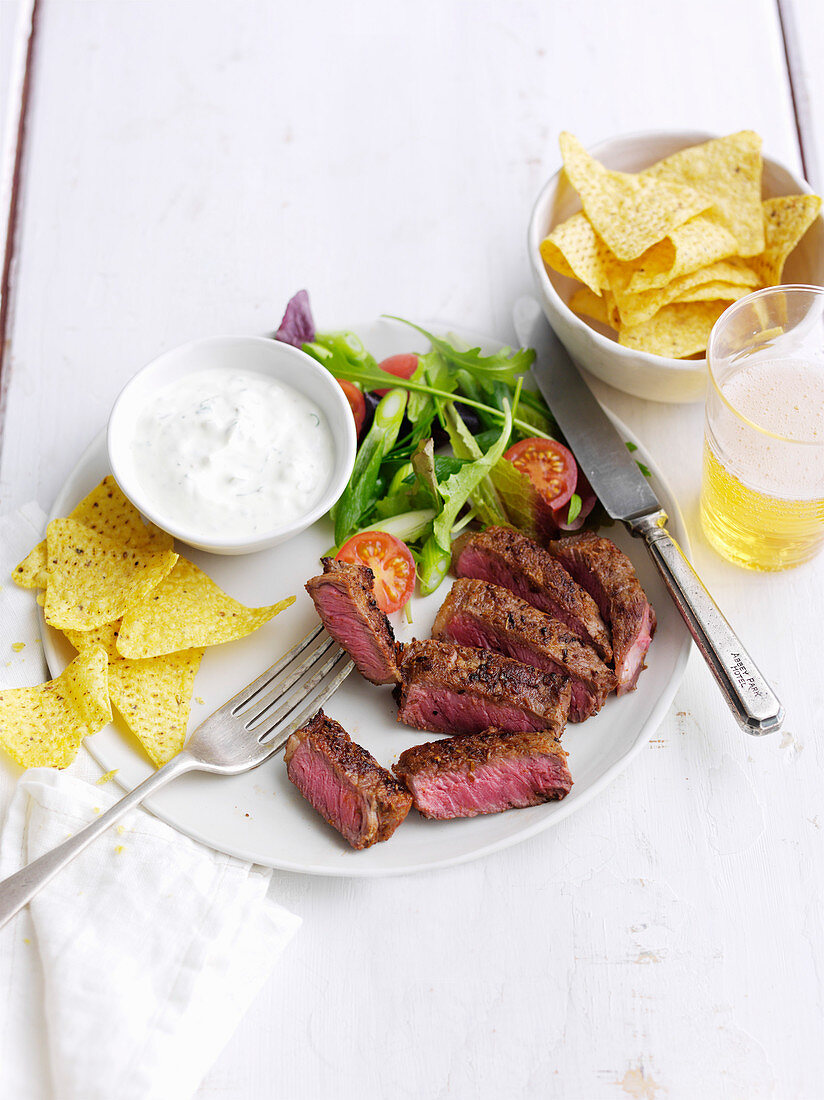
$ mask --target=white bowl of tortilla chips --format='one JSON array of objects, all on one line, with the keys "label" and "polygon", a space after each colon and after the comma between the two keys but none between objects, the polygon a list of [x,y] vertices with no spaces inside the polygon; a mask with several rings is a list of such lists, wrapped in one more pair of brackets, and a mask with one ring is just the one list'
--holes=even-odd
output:
[{"label": "white bowl of tortilla chips", "polygon": [[549,180],[536,201],[528,231],[529,260],[545,314],[576,363],[607,383],[636,396],[669,403],[703,400],[707,376],[705,348],[713,323],[730,303],[762,286],[782,283],[824,284],[824,226],[818,201],[807,183],[779,163],[760,155],[760,137],[749,130],[720,139],[708,133],[655,131],[607,140],[587,152],[571,134],[560,136],[566,165]]}]

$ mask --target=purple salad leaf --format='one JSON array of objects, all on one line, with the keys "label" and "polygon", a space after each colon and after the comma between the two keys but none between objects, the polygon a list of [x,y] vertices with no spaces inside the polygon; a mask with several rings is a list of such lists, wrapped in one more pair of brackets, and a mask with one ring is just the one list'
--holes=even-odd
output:
[{"label": "purple salad leaf", "polygon": [[303,344],[315,340],[315,327],[311,311],[308,292],[304,289],[297,292],[289,301],[279,328],[275,334],[275,339],[292,345],[298,348],[302,348]]}]

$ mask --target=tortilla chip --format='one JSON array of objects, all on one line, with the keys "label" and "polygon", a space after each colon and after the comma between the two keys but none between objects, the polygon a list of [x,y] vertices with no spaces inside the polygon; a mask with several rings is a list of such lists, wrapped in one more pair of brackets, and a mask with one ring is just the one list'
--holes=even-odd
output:
[{"label": "tortilla chip", "polygon": [[698,302],[666,305],[648,320],[636,326],[619,328],[619,343],[629,348],[671,358],[683,358],[696,353],[705,351],[711,330],[716,320],[728,305],[726,301]]},{"label": "tortilla chip", "polygon": [[64,628],[63,633],[70,643],[78,652],[83,653],[96,646],[102,646],[110,660],[118,659],[119,655],[116,646],[116,642],[120,626],[122,620],[117,620],[111,623],[86,631],[82,631]]},{"label": "tortilla chip", "polygon": [[562,275],[578,279],[598,297],[609,284],[609,268],[617,262],[601,239],[595,232],[585,214],[579,212],[556,227],[542,243],[540,249],[544,262]]},{"label": "tortilla chip", "polygon": [[172,571],[156,590],[129,609],[124,616],[117,642],[118,653],[127,658],[144,658],[218,644],[240,638],[255,630],[294,602],[294,595],[269,607],[250,609],[224,593],[220,587],[190,561],[180,558]]},{"label": "tortilla chip", "polygon": [[106,537],[71,519],[54,519],[47,528],[48,577],[44,610],[47,623],[61,629],[89,630],[120,618],[128,607],[149,594],[172,569],[178,557],[173,551],[154,552],[148,549],[129,549],[125,544]]},{"label": "tortilla chip", "polygon": [[609,170],[589,155],[579,141],[571,134],[565,132],[559,137],[566,173],[572,184],[579,193],[584,210],[595,231],[619,260],[627,261],[635,259],[657,242],[668,236],[671,231],[712,205],[712,199],[691,187],[642,174],[634,175]]},{"label": "tortilla chip", "polygon": [[643,172],[644,178],[675,186],[691,188],[709,200],[722,226],[730,232],[737,242],[734,254],[744,257],[756,255],[764,250],[764,228],[761,213],[761,184],[762,168],[760,135],[752,131],[743,131],[681,150]]},{"label": "tortilla chip", "polygon": [[821,208],[821,199],[815,195],[799,195],[768,199],[762,203],[765,232],[765,247],[763,253],[750,259],[750,265],[764,286],[780,285],[785,261],[817,216]]},{"label": "tortilla chip", "polygon": [[730,303],[753,292],[753,288],[734,285],[726,282],[710,282],[687,290],[672,300],[672,304],[690,302],[723,300]]},{"label": "tortilla chip", "polygon": [[622,326],[633,327],[649,319],[663,307],[684,292],[708,282],[720,282],[754,289],[758,284],[758,276],[743,260],[730,259],[721,261],[680,277],[664,287],[636,294],[623,290],[617,286],[612,287]]},{"label": "tortilla chip", "polygon": [[570,308],[576,313],[585,315],[605,324],[609,323],[606,303],[603,297],[599,297],[589,288],[585,286],[574,293],[569,303]]},{"label": "tortilla chip", "polygon": [[[145,524],[139,513],[118,487],[113,477],[109,475],[74,508],[68,518],[75,519],[94,531],[137,547],[146,546],[154,550],[172,550],[173,538],[152,524]],[[45,588],[47,580],[47,561],[46,540],[42,540],[14,570],[11,578],[22,587],[32,587]]]},{"label": "tortilla chip", "polygon": [[668,285],[675,279],[735,254],[737,246],[735,238],[721,223],[720,217],[714,210],[709,210],[676,228],[665,240],[655,245],[631,265],[627,265],[624,287],[634,293],[655,289]]},{"label": "tortilla chip", "polygon": [[56,679],[38,686],[0,691],[0,743],[21,767],[48,766],[64,768],[73,761],[83,738],[95,733],[112,719],[108,691],[107,660],[104,650],[98,647],[77,656]]},{"label": "tortilla chip", "polygon": [[195,678],[203,655],[204,649],[191,649],[159,657],[134,660],[124,659],[114,660],[109,666],[109,689],[111,702],[140,742],[155,765],[162,766],[182,748],[185,742]]},{"label": "tortilla chip", "polygon": [[614,296],[611,291],[604,291],[604,301],[607,318],[607,323],[617,330],[620,325],[620,316],[617,304]]},{"label": "tortilla chip", "polygon": [[45,588],[47,580],[47,564],[46,541],[42,540],[29,553],[26,558],[16,566],[12,574],[12,580],[19,586],[25,588]]}]

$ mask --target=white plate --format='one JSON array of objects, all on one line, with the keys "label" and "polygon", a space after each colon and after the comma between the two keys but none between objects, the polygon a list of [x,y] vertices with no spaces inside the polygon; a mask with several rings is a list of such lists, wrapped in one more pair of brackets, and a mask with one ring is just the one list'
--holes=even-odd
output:
[{"label": "white plate", "polygon": [[[351,876],[378,876],[419,871],[467,861],[526,839],[565,818],[604,788],[647,742],[671,703],[686,665],[691,640],[642,545],[617,524],[606,533],[630,555],[658,616],[658,629],[637,691],[619,700],[613,695],[596,717],[567,729],[563,739],[575,785],[565,800],[523,810],[448,822],[425,821],[413,811],[389,842],[355,852],[307,804],[288,781],[281,752],[254,771],[233,778],[190,774],[175,781],[146,803],[153,813],[188,835],[215,848],[264,865],[312,874]],[[293,592],[297,603],[250,637],[207,650],[197,678],[190,729],[269,665],[317,622],[313,606],[302,585],[319,570],[318,557],[332,545],[332,527],[325,519],[287,543],[253,555],[229,558],[181,548],[236,599],[254,606],[270,604]],[[398,724],[390,689],[373,687],[353,672],[325,709],[386,766],[390,766],[402,751],[431,737]],[[127,791],[151,774],[151,766],[133,736],[117,721],[84,742],[105,771],[117,769],[116,781]],[[67,514],[108,472],[105,437],[101,432],[69,476],[52,508],[52,517]],[[356,329],[367,347],[380,358],[397,352],[426,349],[426,340],[397,323],[382,320]],[[429,635],[436,611],[448,591],[448,581],[432,596],[414,601],[412,627],[393,616],[400,641]],[[687,550],[687,537],[678,506],[648,456],[643,458],[653,472],[653,484],[670,519],[670,531]],[[75,654],[63,637],[43,623],[44,649],[51,672],[57,676]],[[618,420],[615,424],[626,440],[636,441]],[[471,334],[460,334],[471,343],[481,342]],[[488,351],[501,345],[484,339]]]}]

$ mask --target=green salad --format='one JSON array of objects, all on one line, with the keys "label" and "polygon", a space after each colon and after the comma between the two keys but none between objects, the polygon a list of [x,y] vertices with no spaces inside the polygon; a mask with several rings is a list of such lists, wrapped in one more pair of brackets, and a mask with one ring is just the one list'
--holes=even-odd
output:
[{"label": "green salad", "polygon": [[335,544],[331,554],[371,566],[376,574],[376,594],[383,610],[398,610],[410,598],[416,576],[421,596],[437,590],[449,570],[452,542],[470,524],[516,526],[534,537],[544,538],[580,528],[595,504],[594,494],[562,441],[547,404],[531,385],[528,372],[535,354],[529,349],[502,348],[491,355],[398,318],[394,318],[429,340],[429,351],[396,355],[379,363],[353,332],[316,332],[305,290],[291,300],[276,336],[303,349],[338,379],[350,403],[360,442],[349,483],[332,511]]}]

